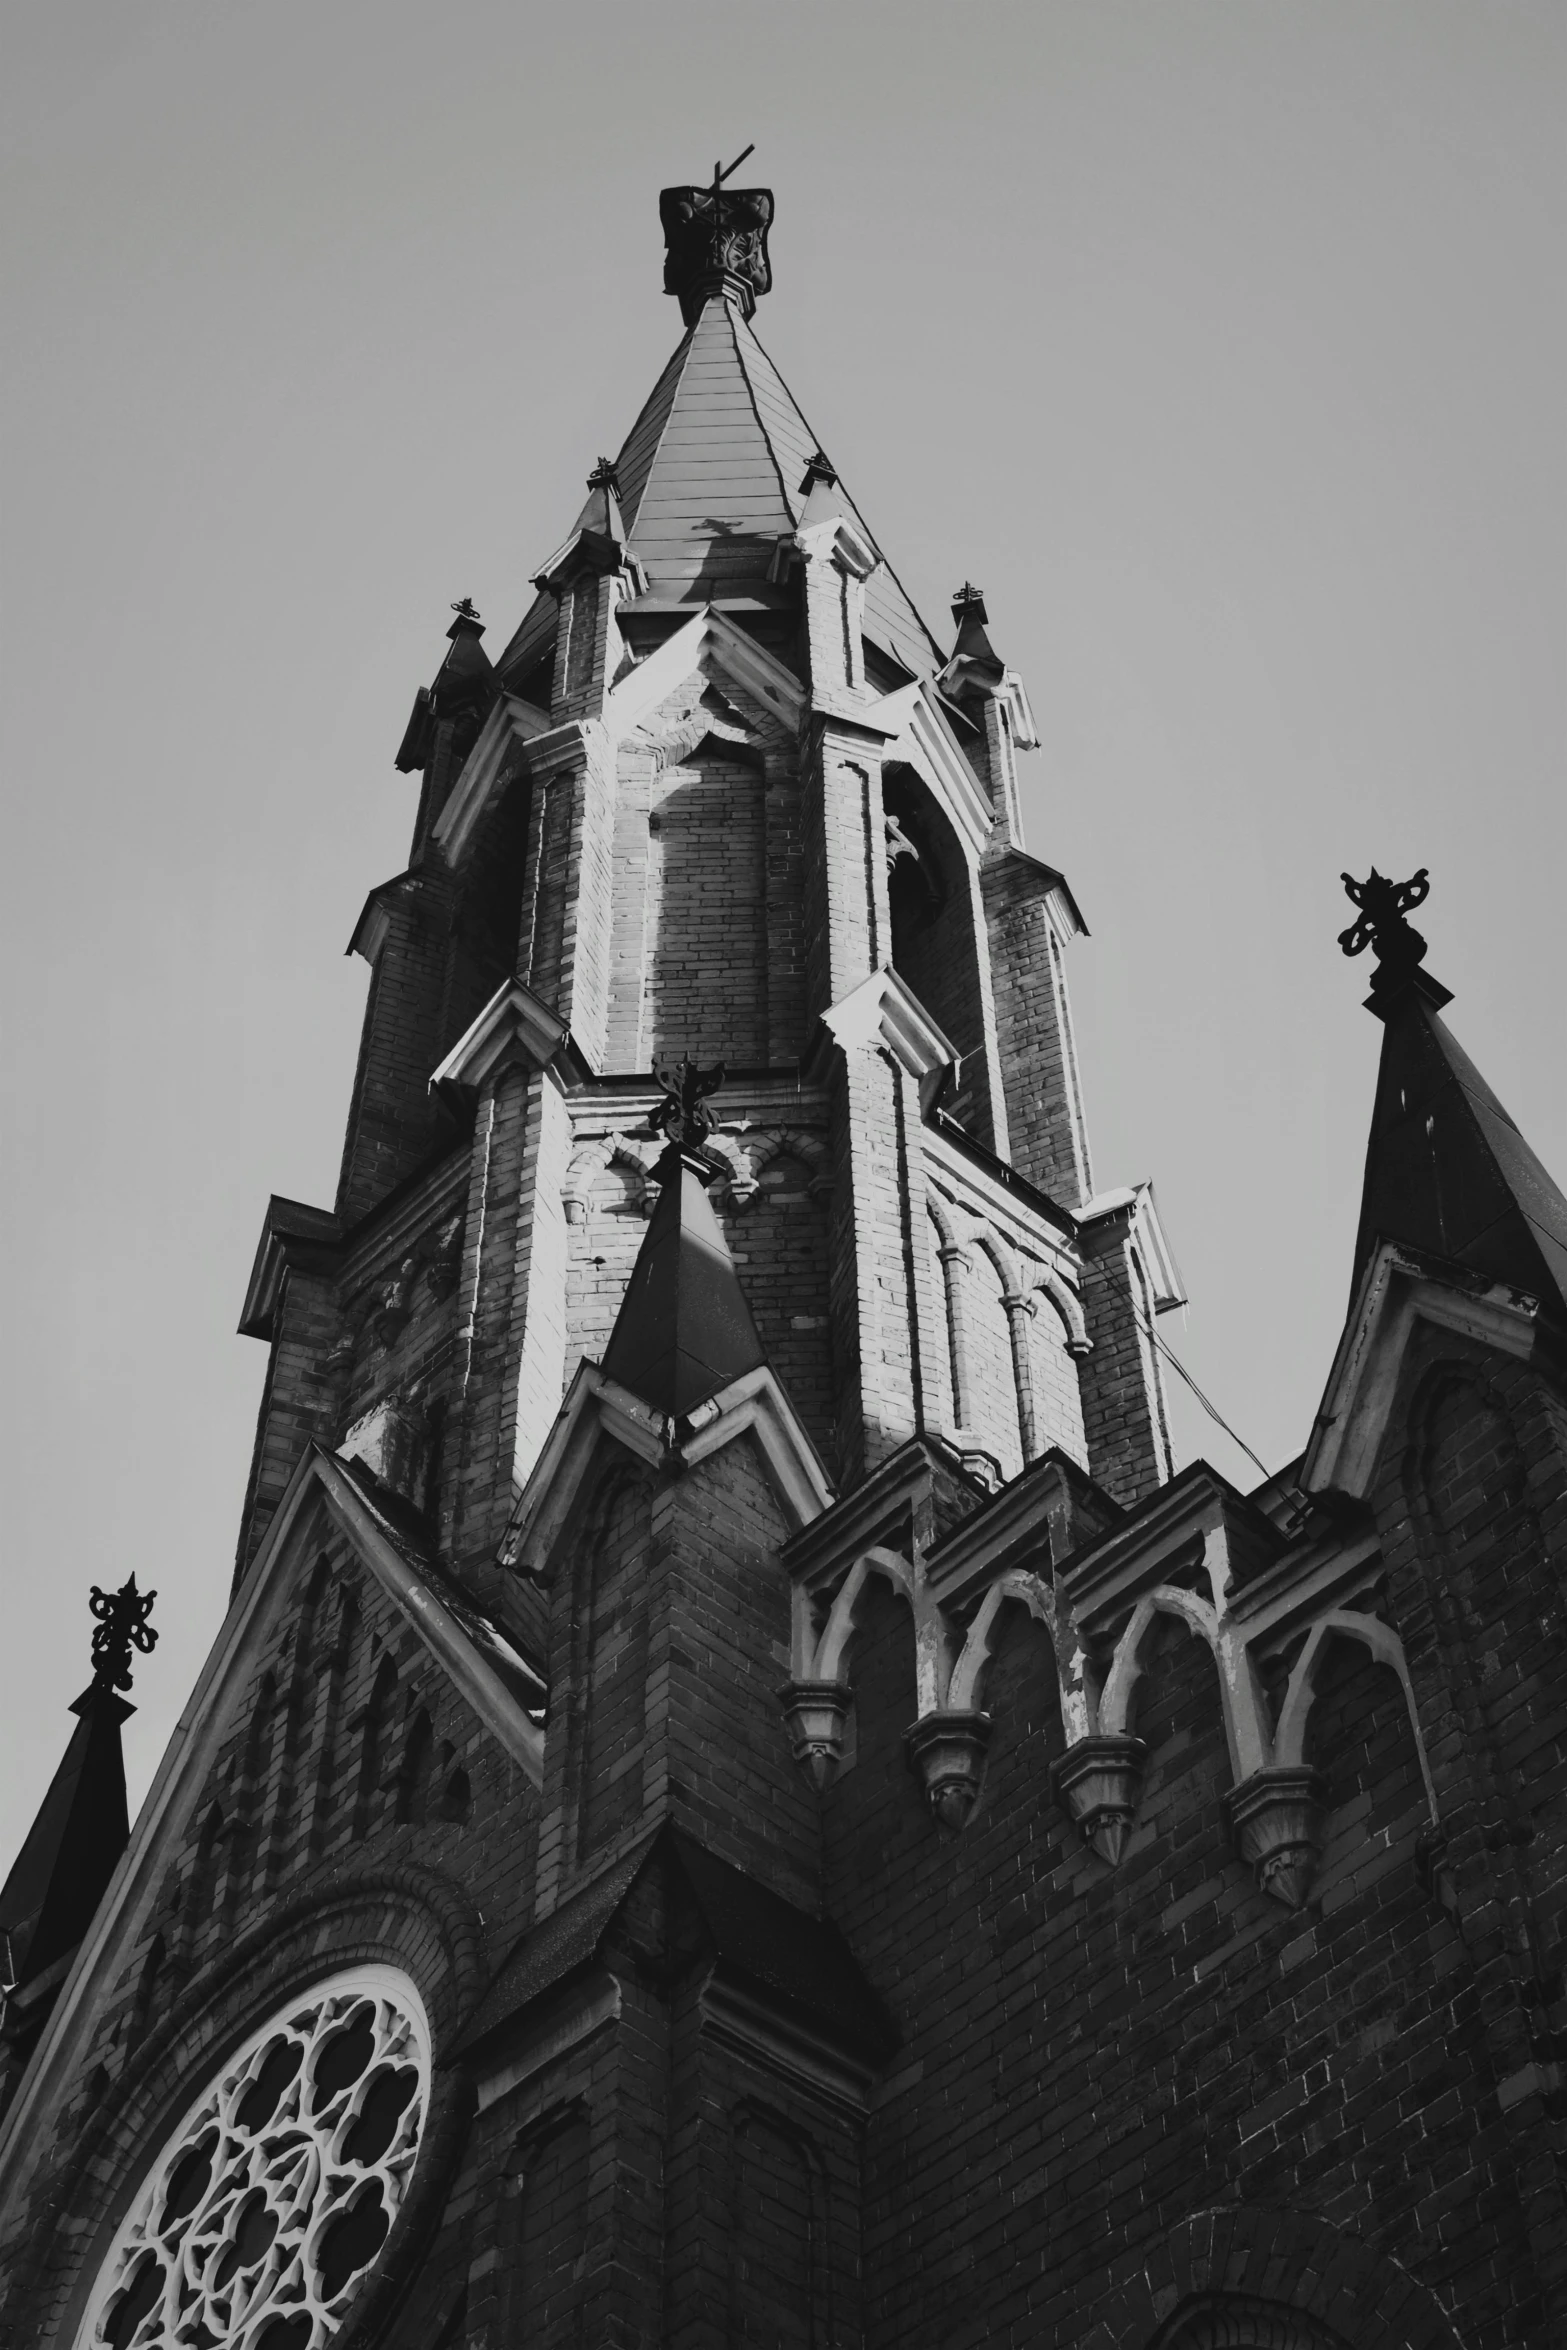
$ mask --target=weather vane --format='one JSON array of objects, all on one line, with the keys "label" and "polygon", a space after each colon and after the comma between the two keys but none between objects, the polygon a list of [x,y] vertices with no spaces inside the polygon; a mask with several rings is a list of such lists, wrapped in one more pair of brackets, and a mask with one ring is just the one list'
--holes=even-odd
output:
[{"label": "weather vane", "polygon": [[94,1585],[89,1602],[92,1615],[99,1620],[91,1638],[95,1688],[129,1690],[132,1684],[131,1657],[133,1648],[143,1654],[150,1653],[160,1636],[148,1621],[157,1592],[138,1593],[134,1573],[118,1591],[109,1593]]},{"label": "weather vane", "polygon": [[1373,866],[1366,880],[1358,883],[1347,871],[1341,876],[1347,895],[1360,911],[1355,921],[1339,934],[1338,942],[1344,955],[1354,957],[1372,945],[1377,956],[1378,978],[1384,971],[1398,976],[1412,971],[1423,961],[1427,951],[1426,940],[1404,919],[1408,912],[1425,901],[1430,889],[1428,869],[1422,867],[1406,881],[1394,883]]}]

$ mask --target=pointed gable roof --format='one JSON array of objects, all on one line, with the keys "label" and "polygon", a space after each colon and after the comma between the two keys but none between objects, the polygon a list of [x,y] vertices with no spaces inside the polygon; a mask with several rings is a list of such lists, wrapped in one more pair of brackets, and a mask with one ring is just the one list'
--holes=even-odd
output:
[{"label": "pointed gable roof", "polygon": [[[745,594],[766,594],[777,541],[793,533],[804,505],[803,478],[820,443],[754,333],[731,302],[716,294],[707,301],[661,374],[615,461],[630,549],[645,566],[652,598],[696,603]],[[884,556],[865,586],[865,632],[914,676],[932,676],[944,657]],[[543,648],[552,626],[553,600],[542,596],[525,618],[500,666],[510,673]],[[851,498],[843,491],[844,504],[869,539],[872,535]]]},{"label": "pointed gable roof", "polygon": [[0,1892],[0,1929],[6,1946],[0,1952],[9,1985],[23,1984],[44,1972],[80,1942],[130,1838],[120,1725],[135,1709],[97,1680],[70,1708],[79,1720],[32,1826]]},{"label": "pointed gable roof", "polygon": [[763,1366],[765,1355],[732,1258],[706,1194],[704,1177],[691,1157],[670,1148],[657,1171],[663,1184],[603,1360],[603,1374],[671,1419],[685,1418],[745,1373]]},{"label": "pointed gable roof", "polygon": [[1380,1236],[1532,1292],[1557,1317],[1567,1315],[1567,1200],[1438,1013],[1446,993],[1422,975],[1372,1005],[1386,1023],[1367,1157],[1354,1270],[1358,1282]]}]

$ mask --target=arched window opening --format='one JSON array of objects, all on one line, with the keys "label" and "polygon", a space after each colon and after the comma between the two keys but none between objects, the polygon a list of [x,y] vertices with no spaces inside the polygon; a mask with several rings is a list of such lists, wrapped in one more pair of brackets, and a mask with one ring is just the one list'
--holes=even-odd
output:
[{"label": "arched window opening", "polygon": [[983,1085],[984,1011],[974,899],[967,859],[953,829],[913,770],[896,763],[883,772],[883,785],[892,965],[964,1059],[949,1110],[987,1139],[988,1107]]}]

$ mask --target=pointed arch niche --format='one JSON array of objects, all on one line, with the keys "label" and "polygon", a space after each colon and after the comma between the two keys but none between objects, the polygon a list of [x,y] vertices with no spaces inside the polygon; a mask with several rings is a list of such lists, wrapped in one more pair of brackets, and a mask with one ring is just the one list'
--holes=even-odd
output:
[{"label": "pointed arch niche", "polygon": [[883,770],[882,793],[887,829],[888,894],[892,965],[963,1057],[950,1107],[954,1116],[988,1146],[996,1142],[985,1055],[987,1005],[981,958],[984,953],[973,873],[957,833],[914,768],[894,761]]}]

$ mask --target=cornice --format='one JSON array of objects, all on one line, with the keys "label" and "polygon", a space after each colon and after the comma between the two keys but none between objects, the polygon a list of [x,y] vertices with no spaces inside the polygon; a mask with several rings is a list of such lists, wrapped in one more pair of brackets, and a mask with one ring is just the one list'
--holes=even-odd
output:
[{"label": "cornice", "polygon": [[271,1340],[275,1331],[275,1318],[287,1272],[294,1268],[331,1275],[338,1267],[345,1232],[336,1214],[273,1194],[268,1205],[238,1324],[238,1334]]},{"label": "cornice", "polygon": [[1539,1339],[1539,1299],[1513,1287],[1385,1240],[1379,1243],[1366,1267],[1338,1347],[1299,1473],[1306,1493],[1338,1493],[1362,1501],[1368,1498],[1393,1409],[1402,1361],[1418,1322],[1465,1337],[1525,1362],[1533,1356]]},{"label": "cornice", "polygon": [[1188,1302],[1184,1283],[1162,1224],[1151,1180],[1145,1179],[1135,1184],[1114,1188],[1097,1194],[1074,1214],[1078,1230],[1092,1244],[1095,1239],[1111,1233],[1119,1222],[1140,1245],[1149,1279],[1155,1314],[1167,1312]]},{"label": "cornice", "polygon": [[957,1195],[968,1194],[978,1210],[1001,1231],[1047,1258],[1075,1287],[1082,1271],[1073,1214],[1030,1185],[1013,1169],[990,1154],[942,1115],[924,1128],[923,1147],[928,1172],[938,1172]]},{"label": "cornice", "polygon": [[934,1108],[962,1057],[904,981],[889,965],[867,978],[821,1017],[824,1025],[843,1051],[885,1046],[919,1083],[922,1107],[927,1114]]},{"label": "cornice", "polygon": [[516,1053],[532,1069],[545,1069],[553,1063],[568,1039],[568,1028],[548,1006],[518,979],[505,981],[429,1078],[429,1090],[476,1092],[510,1054]]}]

